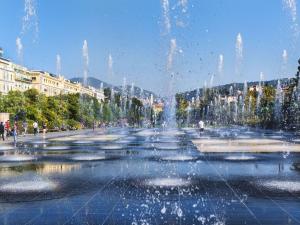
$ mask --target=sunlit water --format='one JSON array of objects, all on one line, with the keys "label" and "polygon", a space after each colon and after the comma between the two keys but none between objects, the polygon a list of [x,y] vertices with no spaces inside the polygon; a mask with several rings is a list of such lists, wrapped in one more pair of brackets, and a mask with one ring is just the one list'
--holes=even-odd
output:
[{"label": "sunlit water", "polygon": [[[23,224],[32,219],[39,225],[46,221],[50,224],[103,224],[251,224],[297,224],[300,219],[298,199],[300,195],[299,187],[300,173],[298,167],[300,160],[297,141],[300,137],[281,133],[257,131],[241,128],[227,129],[229,128],[209,129],[200,135],[196,128],[167,130],[155,129],[109,129],[105,131],[48,139],[38,139],[18,144],[16,148],[9,146],[4,146],[0,156],[0,200],[3,209],[0,213],[0,224]],[[266,148],[279,152],[261,153],[257,150]],[[242,152],[246,149],[254,149],[254,152]],[[22,215],[15,213],[17,209],[22,210]],[[36,210],[40,212],[36,218]],[[7,217],[9,211],[11,216]]]}]

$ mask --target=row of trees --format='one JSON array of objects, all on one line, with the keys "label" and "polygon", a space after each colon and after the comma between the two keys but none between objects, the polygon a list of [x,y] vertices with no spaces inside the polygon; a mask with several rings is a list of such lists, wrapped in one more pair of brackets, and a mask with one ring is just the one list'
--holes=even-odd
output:
[{"label": "row of trees", "polygon": [[141,110],[138,110],[143,107],[142,102],[138,99],[134,98],[130,101],[128,100],[125,107],[126,111],[126,114],[122,113],[121,104],[121,94],[115,93],[112,97],[110,89],[105,89],[105,100],[100,102],[95,98],[87,95],[73,94],[67,94],[47,97],[43,94],[41,94],[35,89],[31,89],[24,92],[15,91],[11,91],[6,95],[0,95],[0,112],[5,112],[10,113],[10,121],[12,122],[16,121],[20,123],[27,121],[30,125],[36,120],[39,124],[46,123],[49,129],[62,129],[60,128],[78,129],[84,127],[92,127],[94,123],[116,123],[122,120],[127,121],[132,125],[138,123],[142,119]]},{"label": "row of trees", "polygon": [[278,86],[264,84],[262,81],[259,85],[249,88],[245,85],[244,90],[238,90],[230,94],[231,91],[221,90],[217,88],[213,88],[202,90],[202,94],[197,96],[191,100],[188,100],[185,95],[179,93],[176,97],[177,103],[177,120],[179,124],[187,126],[196,125],[200,119],[208,122],[208,123],[220,125],[246,125],[267,128],[278,129],[295,130],[300,129],[300,87],[299,83],[300,65],[300,60],[298,71],[295,77],[290,79],[288,83],[284,87],[280,85],[280,81],[278,82]]}]

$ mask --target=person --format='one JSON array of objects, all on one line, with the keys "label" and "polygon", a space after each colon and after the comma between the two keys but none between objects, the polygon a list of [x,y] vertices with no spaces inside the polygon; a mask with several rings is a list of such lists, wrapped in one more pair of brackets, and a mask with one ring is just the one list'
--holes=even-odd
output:
[{"label": "person", "polygon": [[13,130],[12,131],[14,139],[14,142],[16,145],[17,141],[17,133],[18,127],[17,126],[17,122],[14,122]]},{"label": "person", "polygon": [[44,121],[42,125],[43,131],[43,136],[47,135],[46,134],[46,130],[47,126],[45,122]]},{"label": "person", "polygon": [[38,132],[38,123],[36,121],[33,123],[34,135],[36,136]]},{"label": "person", "polygon": [[5,128],[3,122],[1,122],[0,125],[0,135],[2,138],[4,142],[5,140],[5,135],[4,137]]},{"label": "person", "polygon": [[27,133],[28,125],[27,121],[23,121],[23,122],[22,126],[24,130],[23,135],[24,137]]},{"label": "person", "polygon": [[201,119],[199,122],[199,127],[200,133],[204,131],[204,123]]},{"label": "person", "polygon": [[5,131],[7,139],[11,134],[9,133],[11,132],[10,129],[10,122],[8,119],[5,123]]}]

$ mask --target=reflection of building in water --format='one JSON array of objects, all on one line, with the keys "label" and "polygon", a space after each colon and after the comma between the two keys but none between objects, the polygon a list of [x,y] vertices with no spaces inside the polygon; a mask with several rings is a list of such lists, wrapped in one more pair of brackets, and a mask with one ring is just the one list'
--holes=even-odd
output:
[{"label": "reflection of building in water", "polygon": [[6,167],[2,168],[0,168],[0,177],[2,178],[16,176],[20,175],[21,174],[16,171],[10,169],[12,168]]},{"label": "reflection of building in water", "polygon": [[81,166],[78,164],[43,164],[39,167],[36,169],[37,173],[44,174],[62,173],[67,173],[80,169]]},{"label": "reflection of building in water", "polygon": [[4,167],[0,167],[0,177],[9,177],[22,175],[22,173],[29,172],[35,172],[42,175],[46,175],[56,173],[60,173],[62,174],[71,172],[77,170],[81,168],[81,166],[77,164],[23,164],[25,165],[18,166]]}]

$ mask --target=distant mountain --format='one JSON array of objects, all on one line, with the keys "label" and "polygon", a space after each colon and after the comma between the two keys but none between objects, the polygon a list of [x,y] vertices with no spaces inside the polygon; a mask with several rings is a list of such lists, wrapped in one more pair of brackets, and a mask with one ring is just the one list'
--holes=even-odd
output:
[{"label": "distant mountain", "polygon": [[[102,83],[104,89],[105,88],[112,88],[117,92],[122,92],[123,88],[122,86],[116,86],[100,80],[96,78],[92,77],[88,77],[87,82],[89,86],[99,89],[101,86]],[[146,90],[142,90],[141,88],[134,86],[132,91],[132,86],[128,85],[127,85],[125,89],[126,93],[129,94],[132,92],[134,96],[146,98],[151,96],[151,93],[155,99],[156,98],[159,97],[153,92]],[[83,79],[81,78],[76,77],[76,78],[69,79],[74,82],[78,82],[83,83]],[[143,92],[143,96],[141,96],[141,91]]]},{"label": "distant mountain", "polygon": [[[218,91],[220,95],[228,95],[230,92],[231,87],[234,95],[235,93],[236,95],[237,91],[243,91],[244,87],[244,83],[229,83],[231,84],[227,84],[213,87],[214,90]],[[177,94],[183,95],[187,100],[192,100],[192,98],[196,98],[197,94],[201,96],[203,96],[203,88],[199,88],[201,89],[197,89],[180,93]],[[277,87],[278,81],[279,80],[271,80],[267,81],[262,82],[266,85],[274,87]],[[286,78],[282,78],[284,79],[279,79],[281,84],[285,86],[285,85],[289,84],[290,79]],[[259,81],[254,81],[250,82],[246,82],[248,87],[253,86],[257,86],[259,85]]]}]

